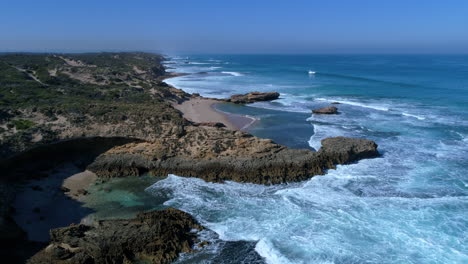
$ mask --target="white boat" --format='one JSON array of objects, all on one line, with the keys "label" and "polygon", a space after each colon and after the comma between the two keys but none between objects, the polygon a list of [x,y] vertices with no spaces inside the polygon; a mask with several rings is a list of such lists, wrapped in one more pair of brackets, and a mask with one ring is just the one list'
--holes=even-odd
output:
[{"label": "white boat", "polygon": [[308,73],[310,75],[312,75],[316,73],[317,72],[313,71],[309,70]]}]

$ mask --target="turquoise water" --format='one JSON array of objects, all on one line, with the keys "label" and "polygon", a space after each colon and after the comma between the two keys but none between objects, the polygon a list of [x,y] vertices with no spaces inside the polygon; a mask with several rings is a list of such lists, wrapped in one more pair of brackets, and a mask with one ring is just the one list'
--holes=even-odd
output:
[{"label": "turquoise water", "polygon": [[127,219],[136,217],[137,213],[154,210],[160,210],[166,208],[163,204],[168,198],[164,193],[157,196],[151,195],[144,190],[162,178],[145,175],[139,177],[126,177],[110,179],[104,182],[97,182],[92,184],[88,189],[89,194],[84,197],[82,207],[93,209],[93,212],[87,216],[85,221],[101,220],[108,219]]},{"label": "turquoise water", "polygon": [[[155,184],[146,191],[157,195],[163,193],[170,195],[164,205],[178,207],[192,214],[202,223],[217,233],[221,239],[229,241],[254,241],[256,251],[269,263],[468,263],[468,56],[440,55],[370,56],[307,55],[301,56],[245,55],[172,57],[174,71],[194,74],[167,80],[171,84],[187,91],[213,97],[227,97],[232,94],[254,91],[277,91],[281,93],[280,99],[246,106],[224,105],[218,106],[221,111],[245,114],[258,118],[260,122],[247,130],[256,136],[270,138],[289,147],[319,149],[321,139],[331,136],[346,136],[372,139],[377,142],[383,156],[330,170],[328,174],[304,182],[273,186],[234,183],[220,184],[208,183],[199,179],[183,178],[173,175]],[[311,115],[311,109],[328,105],[337,101],[340,115],[326,116]],[[309,69],[317,73],[308,74]]]}]

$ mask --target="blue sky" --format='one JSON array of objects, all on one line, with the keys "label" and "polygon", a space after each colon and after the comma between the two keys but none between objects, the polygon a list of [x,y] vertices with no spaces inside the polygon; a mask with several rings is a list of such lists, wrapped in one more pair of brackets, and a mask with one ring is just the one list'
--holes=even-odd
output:
[{"label": "blue sky", "polygon": [[139,0],[93,0],[63,0],[59,1],[47,0],[28,1],[14,0],[0,0],[0,51],[71,51],[128,50],[161,51],[171,53],[468,53],[468,0],[295,0],[249,0],[225,1]]}]

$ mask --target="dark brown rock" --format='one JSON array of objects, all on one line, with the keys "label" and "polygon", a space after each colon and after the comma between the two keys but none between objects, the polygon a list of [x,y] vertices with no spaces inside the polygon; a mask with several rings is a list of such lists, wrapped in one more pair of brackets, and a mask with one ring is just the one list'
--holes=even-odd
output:
[{"label": "dark brown rock", "polygon": [[264,92],[266,93],[258,92],[250,92],[252,93],[232,95],[227,101],[232,103],[241,104],[252,103],[260,101],[268,101],[278,99],[280,95],[278,92]]},{"label": "dark brown rock", "polygon": [[337,114],[338,112],[338,108],[333,106],[327,106],[329,107],[319,108],[321,109],[316,109],[312,110],[313,113],[318,114]]},{"label": "dark brown rock", "polygon": [[169,208],[161,211],[154,211],[146,213],[140,213],[135,219],[125,220],[107,220],[98,222],[95,226],[86,226],[82,224],[51,230],[51,244],[31,258],[27,263],[74,263],[78,264],[85,263],[137,263],[141,262],[156,263],[172,263],[181,252],[190,252],[197,241],[197,234],[191,231],[204,229],[188,214],[176,209]]},{"label": "dark brown rock", "polygon": [[326,165],[333,168],[333,164],[346,164],[351,163],[357,161],[361,159],[378,157],[379,155],[377,149],[378,145],[373,141],[365,139],[350,138],[342,137],[334,137],[332,138],[326,138],[321,141],[322,146],[319,151],[320,154],[325,157],[330,163]]},{"label": "dark brown rock", "polygon": [[200,123],[196,123],[194,124],[198,126],[213,127],[218,127],[216,128],[226,127],[223,123],[219,122],[204,122]]}]

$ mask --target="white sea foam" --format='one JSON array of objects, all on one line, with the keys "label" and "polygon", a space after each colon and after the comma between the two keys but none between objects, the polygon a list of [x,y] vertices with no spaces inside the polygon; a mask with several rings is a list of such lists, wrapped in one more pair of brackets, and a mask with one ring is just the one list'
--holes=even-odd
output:
[{"label": "white sea foam", "polygon": [[288,259],[276,250],[271,244],[271,242],[266,239],[261,239],[256,245],[255,249],[259,254],[265,258],[268,264],[288,264],[292,262],[288,260]]},{"label": "white sea foam", "polygon": [[258,102],[248,105],[253,107],[290,112],[303,113],[310,113],[310,107],[307,99],[311,96],[299,96],[293,95],[283,92],[280,95],[279,99],[272,101],[274,104],[267,102]]},{"label": "white sea foam", "polygon": [[348,133],[346,131],[333,126],[329,126],[323,125],[313,124],[314,128],[314,133],[310,138],[308,142],[310,147],[311,147],[318,151],[320,149],[321,145],[321,140],[328,137],[347,136]]},{"label": "white sea foam", "polygon": [[409,106],[403,105],[396,105],[391,107],[387,104],[382,104],[368,103],[358,102],[350,100],[336,99],[337,100],[332,99],[322,98],[316,98],[315,100],[319,101],[336,102],[340,103],[345,104],[362,107],[364,108],[368,108],[376,110],[383,111],[399,112],[404,116],[415,118],[419,120],[424,120],[427,118],[420,115],[413,114],[402,111],[400,112],[400,108],[406,108]]},{"label": "white sea foam", "polygon": [[365,108],[368,108],[381,111],[389,111],[389,107],[385,105],[381,105],[369,104],[359,102],[344,100],[333,100],[322,98],[316,98],[315,100],[319,101],[338,102],[338,103],[350,105],[357,106]]},{"label": "white sea foam", "polygon": [[[265,79],[261,81],[245,83],[243,78],[235,78],[219,75],[213,78],[208,76],[192,81],[187,78],[179,84],[181,89],[213,96],[214,92],[225,95],[256,90],[264,91],[273,89],[281,92],[281,100],[257,103],[249,106],[293,112],[310,112],[311,107],[334,101],[342,103],[340,116],[314,116],[308,119],[314,127],[314,133],[309,140],[309,146],[319,149],[321,139],[332,136],[345,136],[369,138],[376,141],[383,156],[377,159],[361,160],[357,164],[338,166],[336,170],[329,170],[326,176],[314,178],[306,182],[274,186],[265,186],[227,182],[223,184],[208,183],[198,179],[171,176],[151,187],[150,192],[169,190],[170,199],[166,204],[189,212],[203,224],[218,233],[223,240],[242,240],[257,241],[256,250],[269,263],[429,263],[468,263],[468,245],[463,238],[463,229],[467,224],[465,215],[468,202],[466,195],[466,168],[460,165],[466,164],[468,137],[464,128],[468,123],[463,115],[447,114],[450,108],[412,104],[396,99],[348,97],[327,97],[310,99],[318,96],[309,93],[316,90],[292,85],[288,87],[278,79]],[[437,126],[456,126],[450,136],[441,132]],[[202,67],[182,64],[182,68],[197,69]],[[296,96],[300,91],[306,91],[307,97]],[[219,87],[227,87],[225,91],[220,91]],[[445,164],[450,164],[450,170],[446,169]]]},{"label": "white sea foam", "polygon": [[241,128],[240,129],[240,130],[244,130],[251,126],[254,123],[259,120],[261,119],[259,119],[249,115],[245,115],[245,117],[249,118],[251,121],[245,125]]},{"label": "white sea foam", "polygon": [[468,136],[463,134],[459,132],[454,131],[454,133],[458,135],[459,137],[460,135],[461,140],[464,142],[468,142]]},{"label": "white sea foam", "polygon": [[[219,234],[221,239],[233,241],[237,240],[258,241],[255,250],[270,263],[311,263],[339,262],[351,259],[353,263],[369,262],[374,263],[404,263],[408,255],[417,254],[418,259],[423,262],[432,261],[436,263],[457,263],[468,258],[466,253],[467,246],[454,241],[450,234],[434,237],[438,230],[438,220],[444,213],[441,209],[449,205],[453,209],[458,208],[458,217],[468,201],[465,197],[442,197],[427,199],[399,196],[384,196],[374,197],[355,195],[367,186],[369,192],[378,187],[380,182],[390,175],[379,175],[376,169],[385,166],[393,166],[378,159],[361,161],[357,164],[337,167],[324,177],[316,177],[306,182],[287,185],[268,186],[228,182],[221,184],[206,182],[200,179],[180,177],[171,175],[146,190],[151,193],[163,192],[170,194],[170,199],[165,204],[191,213],[204,225]],[[450,219],[458,221],[463,226],[463,219]],[[392,251],[388,251],[387,245],[391,245]],[[447,247],[454,249],[446,252]],[[444,221],[444,228],[449,223]]]},{"label": "white sea foam", "polygon": [[223,74],[228,74],[234,76],[243,76],[243,74],[239,72],[227,71],[222,71]]},{"label": "white sea foam", "polygon": [[419,120],[424,120],[427,118],[420,116],[416,115],[403,112],[402,115],[404,116],[411,117],[415,118]]}]

